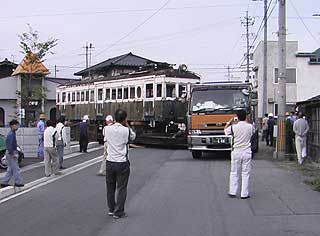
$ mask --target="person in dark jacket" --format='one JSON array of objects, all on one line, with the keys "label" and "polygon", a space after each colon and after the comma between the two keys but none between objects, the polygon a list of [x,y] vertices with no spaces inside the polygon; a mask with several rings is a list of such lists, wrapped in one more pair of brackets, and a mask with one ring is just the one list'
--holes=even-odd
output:
[{"label": "person in dark jacket", "polygon": [[18,130],[19,126],[19,122],[16,120],[11,120],[9,124],[11,129],[8,134],[6,140],[6,157],[8,165],[7,171],[5,176],[2,181],[1,188],[9,186],[9,182],[12,177],[14,178],[14,182],[15,182],[14,186],[17,187],[23,187],[22,180],[18,163],[18,155],[16,135],[16,130]]},{"label": "person in dark jacket", "polygon": [[272,146],[273,146],[273,137],[274,129],[275,121],[272,113],[269,113],[268,118],[269,118],[267,123],[268,127],[266,140],[266,144]]},{"label": "person in dark jacket", "polygon": [[88,140],[88,121],[89,119],[88,115],[84,115],[83,120],[80,124],[80,142],[79,140],[80,148],[80,152],[87,152]]}]

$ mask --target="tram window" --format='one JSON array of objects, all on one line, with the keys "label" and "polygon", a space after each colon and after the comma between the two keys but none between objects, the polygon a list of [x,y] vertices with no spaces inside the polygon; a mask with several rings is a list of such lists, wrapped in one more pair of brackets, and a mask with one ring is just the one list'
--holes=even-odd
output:
[{"label": "tram window", "polygon": [[122,99],[122,88],[118,88],[118,99]]},{"label": "tram window", "polygon": [[105,100],[110,100],[110,89],[108,89],[110,88],[106,89],[106,95]]},{"label": "tram window", "polygon": [[116,100],[116,89],[112,89],[112,100]]},{"label": "tram window", "polygon": [[175,84],[166,84],[166,97],[174,97],[176,96],[175,91]]},{"label": "tram window", "polygon": [[152,98],[153,96],[153,84],[147,84],[146,87],[146,98]]},{"label": "tram window", "polygon": [[134,99],[135,97],[135,87],[130,87],[130,99]]},{"label": "tram window", "polygon": [[183,97],[183,93],[184,95],[186,91],[186,86],[184,85],[179,85],[179,95],[177,96],[182,97]]},{"label": "tram window", "polygon": [[68,98],[67,102],[70,102],[71,100],[71,95],[72,94],[68,93]]},{"label": "tram window", "polygon": [[72,102],[75,102],[75,92],[73,92],[72,95]]},{"label": "tram window", "polygon": [[89,91],[86,91],[86,96],[85,101],[89,101]]},{"label": "tram window", "polygon": [[91,90],[90,93],[90,101],[93,102],[94,102],[95,98],[94,100],[94,90]]},{"label": "tram window", "polygon": [[103,100],[103,89],[98,89],[98,99],[99,101]]},{"label": "tram window", "polygon": [[60,95],[61,94],[57,93],[57,101],[59,104],[60,100]]},{"label": "tram window", "polygon": [[126,88],[128,87],[124,88],[124,92],[123,97],[124,99],[128,99],[128,88]]},{"label": "tram window", "polygon": [[162,84],[157,84],[157,97],[162,97]]},{"label": "tram window", "polygon": [[76,92],[76,101],[80,101],[80,92]]},{"label": "tram window", "polygon": [[81,101],[84,101],[85,97],[85,95],[83,91],[81,93]]},{"label": "tram window", "polygon": [[141,98],[141,95],[142,91],[140,86],[138,86],[137,89],[137,98]]},{"label": "tram window", "polygon": [[65,102],[66,94],[64,91],[62,94],[62,102]]}]

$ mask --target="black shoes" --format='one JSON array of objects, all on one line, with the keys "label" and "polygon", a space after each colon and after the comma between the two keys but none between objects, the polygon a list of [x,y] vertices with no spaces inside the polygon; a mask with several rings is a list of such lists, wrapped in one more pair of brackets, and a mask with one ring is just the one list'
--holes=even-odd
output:
[{"label": "black shoes", "polygon": [[125,218],[129,216],[125,213],[123,213],[123,214],[119,216],[117,215],[113,215],[113,218],[116,219]]},{"label": "black shoes", "polygon": [[24,184],[14,184],[15,187],[24,187]]},{"label": "black shoes", "polygon": [[228,193],[228,196],[231,198],[236,198],[236,195],[235,195]]},{"label": "black shoes", "polygon": [[241,197],[241,199],[249,199],[250,197],[251,196],[247,196],[245,197]]},{"label": "black shoes", "polygon": [[2,188],[4,188],[9,186],[11,185],[7,184],[2,183],[0,186]]},{"label": "black shoes", "polygon": [[61,166],[59,168],[61,171],[63,169],[67,169],[65,167]]}]

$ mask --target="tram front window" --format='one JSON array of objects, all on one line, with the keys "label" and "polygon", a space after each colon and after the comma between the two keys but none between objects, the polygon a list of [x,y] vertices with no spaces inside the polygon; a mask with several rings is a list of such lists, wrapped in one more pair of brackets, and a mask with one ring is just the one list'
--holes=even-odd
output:
[{"label": "tram front window", "polygon": [[153,98],[153,84],[147,84],[146,87],[146,98]]},{"label": "tram front window", "polygon": [[166,97],[176,97],[175,88],[175,84],[166,84]]},{"label": "tram front window", "polygon": [[162,84],[157,84],[157,97],[162,97]]}]

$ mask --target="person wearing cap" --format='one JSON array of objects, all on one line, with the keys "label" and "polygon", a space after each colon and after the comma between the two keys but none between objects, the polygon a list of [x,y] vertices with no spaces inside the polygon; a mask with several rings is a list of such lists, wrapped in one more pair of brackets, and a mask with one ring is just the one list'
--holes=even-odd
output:
[{"label": "person wearing cap", "polygon": [[37,124],[38,140],[39,144],[38,147],[38,158],[43,158],[44,156],[44,137],[45,125],[44,120],[45,122],[45,114],[41,113],[39,118],[40,118],[39,122]]},{"label": "person wearing cap", "polygon": [[88,115],[84,115],[82,122],[80,124],[80,138],[79,142],[80,146],[80,152],[87,152],[88,140],[88,123],[89,117]]},{"label": "person wearing cap", "polygon": [[106,131],[106,127],[112,125],[113,123],[113,117],[111,115],[107,115],[105,119],[105,125],[103,129],[104,143],[104,150],[103,159],[101,163],[100,168],[97,174],[99,176],[105,176],[106,174],[106,168],[107,152],[107,148]]},{"label": "person wearing cap", "polygon": [[275,121],[274,118],[273,113],[269,113],[268,116],[268,121],[267,123],[268,127],[266,140],[266,144],[272,146],[273,146],[273,137]]},{"label": "person wearing cap", "polygon": [[297,155],[299,164],[302,165],[305,160],[305,159],[307,156],[307,147],[306,143],[307,139],[307,134],[309,130],[309,126],[307,120],[303,118],[303,115],[300,111],[298,114],[298,119],[294,122],[293,126],[293,130],[295,134],[295,140]]}]

